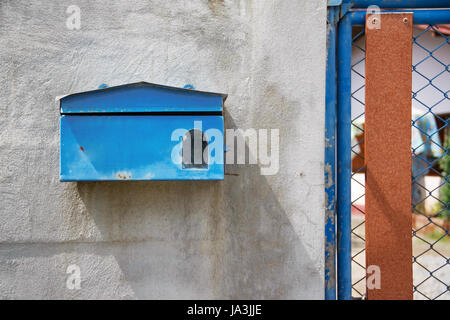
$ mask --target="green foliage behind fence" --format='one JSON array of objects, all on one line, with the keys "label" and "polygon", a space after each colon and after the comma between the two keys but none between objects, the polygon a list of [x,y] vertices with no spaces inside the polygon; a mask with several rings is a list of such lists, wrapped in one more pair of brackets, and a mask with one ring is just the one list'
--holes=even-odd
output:
[{"label": "green foliage behind fence", "polygon": [[[440,166],[443,171],[442,175],[448,179],[450,179],[449,174],[450,176],[450,157],[449,153],[450,139],[450,130],[446,130],[446,133],[444,145],[446,149],[445,155],[440,160]],[[448,207],[450,202],[450,183],[445,183],[441,190],[440,199],[442,202],[446,204],[446,208],[440,215],[443,219],[450,220],[450,208]],[[445,204],[442,204],[442,208],[445,208]]]}]

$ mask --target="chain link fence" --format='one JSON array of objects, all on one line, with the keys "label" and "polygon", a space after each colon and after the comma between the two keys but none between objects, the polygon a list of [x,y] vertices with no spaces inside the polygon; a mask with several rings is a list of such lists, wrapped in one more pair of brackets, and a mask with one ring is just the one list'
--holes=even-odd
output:
[{"label": "chain link fence", "polygon": [[[414,26],[413,35],[413,61],[412,70],[413,74],[412,93],[412,183],[413,231],[413,279],[415,299],[450,299],[450,237],[449,233],[450,221],[450,158],[449,154],[450,134],[448,123],[450,116],[450,30],[438,26]],[[366,289],[365,272],[365,179],[364,152],[365,62],[365,39],[364,28],[354,26],[352,48],[352,139],[352,226],[351,230],[352,246],[352,295],[356,298],[364,298]]]}]

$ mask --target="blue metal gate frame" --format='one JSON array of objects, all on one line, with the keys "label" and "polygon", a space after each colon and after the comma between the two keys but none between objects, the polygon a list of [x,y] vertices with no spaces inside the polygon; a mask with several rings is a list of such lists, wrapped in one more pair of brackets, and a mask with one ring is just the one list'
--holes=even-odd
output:
[{"label": "blue metal gate frame", "polygon": [[414,12],[414,24],[441,24],[450,23],[450,12],[448,0],[350,0],[328,0],[327,30],[327,55],[326,88],[325,143],[325,182],[326,204],[325,239],[325,300],[352,300],[351,271],[351,127],[351,63],[352,25],[365,25],[366,10],[352,11],[352,9],[366,9],[371,5],[375,5],[387,12],[403,11]]}]

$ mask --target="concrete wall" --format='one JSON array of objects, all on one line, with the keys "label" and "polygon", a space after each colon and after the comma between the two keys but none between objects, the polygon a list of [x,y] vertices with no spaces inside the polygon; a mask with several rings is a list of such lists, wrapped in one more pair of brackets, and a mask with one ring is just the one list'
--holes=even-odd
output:
[{"label": "concrete wall", "polygon": [[[131,298],[324,298],[324,186],[323,182],[326,1],[213,0],[157,1],[4,1],[0,1],[0,148],[0,298]],[[141,80],[175,86],[193,85],[200,90],[229,93],[226,105],[226,127],[231,128],[280,128],[280,171],[274,176],[262,176],[257,165],[226,165],[227,176],[223,182],[107,182],[59,183],[59,110],[54,97],[64,94],[94,89],[102,83],[117,85]],[[81,30],[66,29],[67,7],[74,4],[81,8]],[[66,268],[72,264],[79,265],[81,272],[81,290],[68,290]]]}]

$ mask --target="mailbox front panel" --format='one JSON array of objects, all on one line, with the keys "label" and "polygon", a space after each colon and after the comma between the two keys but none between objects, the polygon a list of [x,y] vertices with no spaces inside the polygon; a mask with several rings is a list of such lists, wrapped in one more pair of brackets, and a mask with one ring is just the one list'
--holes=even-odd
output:
[{"label": "mailbox front panel", "polygon": [[[117,115],[90,115],[61,115],[60,126],[60,181],[67,181],[142,180],[222,180],[224,176],[223,151],[223,117],[219,115],[168,115],[135,115],[131,114]],[[183,145],[183,133],[194,129],[201,130],[209,139],[207,152],[208,156],[207,166],[195,167],[183,165],[182,151]]]}]

